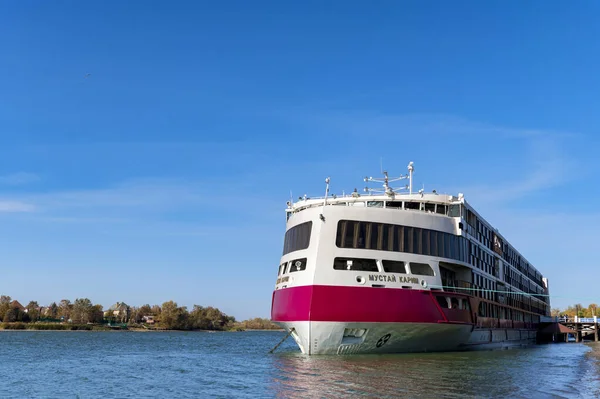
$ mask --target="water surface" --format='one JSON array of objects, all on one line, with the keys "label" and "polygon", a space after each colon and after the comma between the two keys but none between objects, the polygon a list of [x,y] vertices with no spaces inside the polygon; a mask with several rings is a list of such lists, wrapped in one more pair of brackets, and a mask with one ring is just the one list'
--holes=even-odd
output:
[{"label": "water surface", "polygon": [[299,353],[291,339],[271,355],[267,353],[285,334],[280,332],[203,333],[196,332],[86,332],[0,331],[0,376],[0,398],[88,398],[107,397],[130,398],[136,397],[157,398],[336,398],[340,397],[395,398],[402,397],[447,398],[585,398],[600,397],[600,344],[562,344],[535,346],[530,348],[493,351],[430,354],[349,356],[304,356]]}]

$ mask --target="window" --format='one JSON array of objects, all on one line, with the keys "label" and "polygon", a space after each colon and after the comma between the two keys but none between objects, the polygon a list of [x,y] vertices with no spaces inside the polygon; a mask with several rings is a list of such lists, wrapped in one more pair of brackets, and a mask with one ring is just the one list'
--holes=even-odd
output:
[{"label": "window", "polygon": [[382,208],[383,206],[383,201],[367,201],[367,207],[373,207]]},{"label": "window", "polygon": [[279,275],[281,275],[285,273],[285,269],[287,265],[287,262],[283,263],[279,266]]},{"label": "window", "polygon": [[459,305],[458,298],[454,297],[452,297],[451,300],[451,309],[459,309]]},{"label": "window", "polygon": [[386,208],[399,209],[403,208],[402,207],[402,202],[400,201],[390,201],[386,203]]},{"label": "window", "polygon": [[284,244],[283,255],[299,250],[302,250],[308,248],[310,241],[311,232],[312,226],[312,220],[295,226],[286,231],[285,235]]},{"label": "window", "polygon": [[420,208],[420,203],[418,202],[405,202],[405,209],[415,210],[419,210]]},{"label": "window", "polygon": [[302,259],[298,259],[291,261],[291,262],[289,273],[294,272],[301,271],[306,269],[307,258],[300,258]]},{"label": "window", "polygon": [[448,300],[446,297],[440,296],[436,296],[436,299],[441,308],[446,309],[450,308],[449,307]]},{"label": "window", "polygon": [[452,204],[454,205],[450,205],[449,208],[448,216],[453,217],[460,217],[460,205],[458,204]]},{"label": "window", "polygon": [[411,261],[410,266],[411,273],[415,275],[434,276],[434,272],[432,268],[428,264],[422,263],[416,263],[412,262]]},{"label": "window", "polygon": [[487,315],[487,308],[486,310],[487,305],[485,302],[481,302],[479,306],[479,313],[478,311],[479,316],[484,317],[488,316]]},{"label": "window", "polygon": [[446,213],[446,205],[442,205],[438,204],[436,209],[436,213],[439,214],[445,215]]},{"label": "window", "polygon": [[405,262],[401,261],[387,260],[382,260],[383,268],[385,272],[392,273],[399,273],[406,274],[406,271]]},{"label": "window", "polygon": [[435,211],[435,204],[431,203],[425,203],[425,211],[428,212],[434,213]]},{"label": "window", "polygon": [[375,259],[351,258],[335,258],[333,268],[336,270],[348,270],[361,271],[378,272],[377,264]]},{"label": "window", "polygon": [[[458,261],[467,262],[471,261],[473,265],[477,265],[478,246],[473,243],[469,249],[469,241],[463,237],[439,231],[407,226],[359,221],[340,220],[337,227],[336,246],[340,248],[356,248],[410,253],[449,258]],[[468,255],[473,253],[473,257]]]}]

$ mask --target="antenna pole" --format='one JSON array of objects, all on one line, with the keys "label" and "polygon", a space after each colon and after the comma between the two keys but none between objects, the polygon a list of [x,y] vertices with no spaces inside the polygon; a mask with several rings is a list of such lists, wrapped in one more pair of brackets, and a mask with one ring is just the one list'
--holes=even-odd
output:
[{"label": "antenna pole", "polygon": [[408,166],[409,176],[409,194],[412,194],[413,182],[413,175],[414,169],[413,162],[411,161]]},{"label": "antenna pole", "polygon": [[322,212],[320,216],[323,221],[325,220],[323,215],[327,203],[327,199],[329,191],[330,178],[328,176],[325,180],[326,184],[326,189]]}]

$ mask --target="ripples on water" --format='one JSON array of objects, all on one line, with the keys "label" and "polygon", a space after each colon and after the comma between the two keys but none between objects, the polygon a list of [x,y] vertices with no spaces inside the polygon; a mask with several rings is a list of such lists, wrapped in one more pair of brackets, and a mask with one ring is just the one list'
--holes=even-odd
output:
[{"label": "ripples on water", "polygon": [[71,398],[115,397],[198,398],[214,397],[251,398],[334,398],[345,397],[396,398],[400,397],[447,398],[589,398],[600,397],[600,344],[560,344],[499,351],[373,356],[305,356],[300,354],[290,338],[273,356],[266,353],[284,336],[281,332],[206,333],[48,332],[11,332],[0,332],[0,397]]}]

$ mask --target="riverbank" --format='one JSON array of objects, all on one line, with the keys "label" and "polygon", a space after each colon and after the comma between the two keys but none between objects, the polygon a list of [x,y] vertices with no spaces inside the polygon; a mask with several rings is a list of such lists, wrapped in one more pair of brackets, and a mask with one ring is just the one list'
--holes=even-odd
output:
[{"label": "riverbank", "polygon": [[39,331],[118,331],[141,332],[173,332],[177,331],[184,332],[204,332],[208,333],[221,332],[263,331],[285,331],[282,329],[252,329],[238,330],[209,330],[201,329],[185,330],[169,329],[157,327],[146,327],[138,325],[128,326],[130,325],[117,325],[83,324],[61,323],[42,323],[38,322],[34,323],[10,322],[12,323],[0,323],[0,331],[22,331],[26,330]]},{"label": "riverbank", "polygon": [[0,331],[21,331],[25,330],[48,331],[111,331],[115,329],[102,325],[98,325],[57,323],[31,323],[13,322],[11,323],[0,323]]}]

